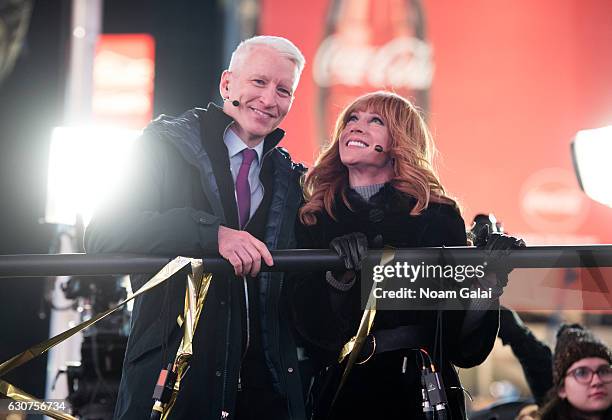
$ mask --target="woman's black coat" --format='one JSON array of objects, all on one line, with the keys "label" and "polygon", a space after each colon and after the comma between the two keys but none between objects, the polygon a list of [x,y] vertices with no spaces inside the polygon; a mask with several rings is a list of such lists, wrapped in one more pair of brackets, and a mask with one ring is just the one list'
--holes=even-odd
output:
[{"label": "woman's black coat", "polygon": [[[346,207],[339,197],[335,204],[335,221],[326,213],[317,215],[317,223],[312,226],[297,225],[297,236],[299,248],[327,248],[333,238],[352,232],[363,232],[368,238],[370,246],[383,244],[399,248],[466,245],[465,224],[458,211],[451,205],[432,203],[418,216],[411,216],[410,212],[416,201],[387,184],[366,203],[353,189],[346,192],[353,211]],[[325,272],[300,274],[294,279],[292,300],[294,321],[298,334],[314,359],[322,366],[333,366],[320,374],[310,395],[316,413],[326,410],[317,404],[325,405],[335,393],[337,382],[330,386],[330,372],[339,372],[336,360],[343,345],[356,333],[362,313],[359,281],[349,291],[341,291],[331,286],[325,279]],[[491,351],[497,334],[499,315],[497,306],[484,315],[478,327],[470,334],[460,334],[465,311],[435,311],[431,310],[377,311],[372,331],[403,326],[413,326],[427,330],[423,345],[431,355],[437,369],[441,370],[450,407],[451,419],[464,418],[464,398],[454,366],[468,368],[482,363]],[[376,355],[363,365],[355,365],[334,407],[332,418],[358,418],[413,419],[422,415],[421,380],[420,374],[421,364],[415,351],[402,350]],[[401,368],[405,363],[405,375]]]}]

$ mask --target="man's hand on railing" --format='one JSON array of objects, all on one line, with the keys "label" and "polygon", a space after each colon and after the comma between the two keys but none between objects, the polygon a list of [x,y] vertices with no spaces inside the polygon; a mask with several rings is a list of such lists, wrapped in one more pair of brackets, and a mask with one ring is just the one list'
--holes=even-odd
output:
[{"label": "man's hand on railing", "polygon": [[249,275],[254,278],[261,269],[261,262],[262,258],[269,267],[274,265],[273,258],[265,244],[246,231],[236,230],[220,225],[218,234],[219,254],[233,265],[235,276],[242,276]]}]

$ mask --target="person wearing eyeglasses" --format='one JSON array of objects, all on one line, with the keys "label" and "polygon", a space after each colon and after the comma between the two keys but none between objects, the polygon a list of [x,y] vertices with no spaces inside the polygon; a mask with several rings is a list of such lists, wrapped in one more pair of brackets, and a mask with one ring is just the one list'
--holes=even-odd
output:
[{"label": "person wearing eyeglasses", "polygon": [[577,324],[563,325],[557,333],[557,340],[553,364],[553,388],[550,392],[548,401],[538,413],[537,418],[543,420],[612,420],[612,350],[588,330]]}]

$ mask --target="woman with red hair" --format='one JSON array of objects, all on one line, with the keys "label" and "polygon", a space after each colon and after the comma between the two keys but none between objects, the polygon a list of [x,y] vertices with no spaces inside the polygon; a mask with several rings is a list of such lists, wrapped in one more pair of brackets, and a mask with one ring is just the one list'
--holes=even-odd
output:
[{"label": "woman with red hair", "polygon": [[422,387],[422,368],[432,366],[426,357],[428,353],[443,383],[447,403],[443,411],[452,419],[465,418],[464,396],[454,366],[467,368],[480,364],[491,351],[498,328],[498,299],[503,285],[493,285],[495,296],[486,306],[473,311],[409,310],[378,311],[366,343],[331,409],[331,401],[338,388],[338,355],[344,344],[355,335],[363,312],[361,308],[360,266],[367,249],[389,245],[398,248],[466,245],[465,225],[456,201],[447,194],[433,168],[434,145],[429,131],[419,111],[407,100],[391,92],[376,92],[359,97],[345,109],[338,118],[331,143],[326,147],[305,179],[305,204],[301,209],[297,237],[301,248],[332,248],[344,258],[346,269],[341,271],[301,275],[294,281],[293,310],[296,329],[313,359],[328,367],[318,376],[310,395],[315,418],[354,418],[417,419],[433,412],[434,407],[423,409]]}]

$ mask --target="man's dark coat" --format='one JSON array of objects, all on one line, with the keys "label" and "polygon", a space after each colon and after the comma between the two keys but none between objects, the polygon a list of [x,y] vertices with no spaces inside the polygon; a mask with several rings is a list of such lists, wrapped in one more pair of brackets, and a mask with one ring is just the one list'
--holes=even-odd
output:
[{"label": "man's dark coat", "polygon": [[[85,244],[88,253],[131,253],[197,257],[206,251],[218,251],[218,225],[237,228],[237,212],[227,150],[223,141],[223,134],[233,120],[212,103],[207,109],[193,109],[177,118],[160,117],[148,126],[135,149],[136,160],[129,174],[122,181],[122,193],[94,218],[86,231]],[[194,359],[181,387],[173,418],[219,419],[226,413],[233,417],[243,345],[244,291],[242,281],[230,275],[214,275],[194,339]],[[179,273],[167,283],[135,300],[115,417],[130,420],[148,418],[153,403],[151,396],[160,369],[175,356],[182,332],[175,321],[184,308],[185,274]],[[290,419],[304,419],[302,390],[295,347],[281,298],[284,282],[282,273],[264,273],[249,281],[258,281],[261,344],[274,389],[287,398]],[[285,133],[278,129],[265,138],[262,179],[267,176],[268,187],[261,207],[267,207],[267,216],[263,213],[261,238],[270,249],[295,248],[294,224],[302,196],[299,180],[304,167],[293,164],[288,154],[276,146]],[[133,290],[141,287],[148,277],[135,275],[131,278]]]}]

